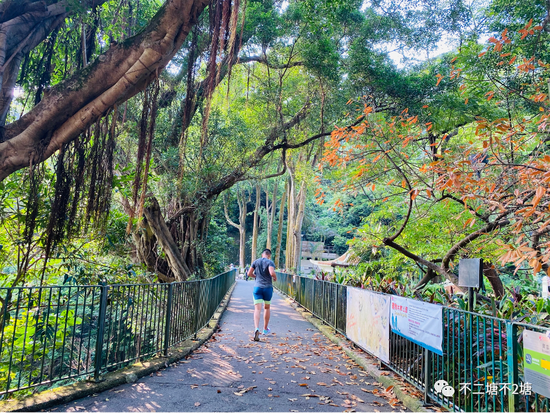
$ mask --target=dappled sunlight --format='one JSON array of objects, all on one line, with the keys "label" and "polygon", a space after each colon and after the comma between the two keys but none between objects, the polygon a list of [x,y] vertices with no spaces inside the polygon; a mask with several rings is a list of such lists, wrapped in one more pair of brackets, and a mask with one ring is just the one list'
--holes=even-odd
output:
[{"label": "dappled sunlight", "polygon": [[[149,375],[132,384],[128,384],[66,406],[67,411],[125,411],[136,412],[183,411],[341,411],[343,407],[352,406],[357,411],[372,411],[372,406],[376,406],[379,411],[393,410],[382,397],[376,395],[378,383],[371,383],[367,374],[361,371],[341,350],[315,329],[278,294],[274,294],[270,327],[273,333],[260,336],[259,343],[252,340],[254,306],[251,292],[254,284],[241,282],[237,286],[222,318],[220,327],[204,345],[184,359],[174,363],[168,368]],[[368,404],[362,400],[371,399],[375,404]]]}]

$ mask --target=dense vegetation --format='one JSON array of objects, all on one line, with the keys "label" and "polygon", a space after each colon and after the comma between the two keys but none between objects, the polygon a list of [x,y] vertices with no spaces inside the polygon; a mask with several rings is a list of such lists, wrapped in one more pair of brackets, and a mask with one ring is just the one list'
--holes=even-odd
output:
[{"label": "dense vegetation", "polygon": [[477,297],[491,312],[510,317],[541,313],[545,304],[538,299],[541,276],[548,272],[550,222],[548,196],[548,49],[549,11],[541,0],[527,3],[495,0],[487,4],[425,1],[413,6],[391,1],[324,0],[320,1],[225,0],[185,2],[181,0],[3,1],[0,5],[0,79],[0,287],[100,282],[167,282],[214,275],[233,261],[245,266],[265,247],[272,248],[277,266],[293,271],[299,266],[301,240],[322,241],[340,255],[350,248],[362,264],[335,277],[336,281],[427,298],[454,305],[463,301],[444,292],[441,282],[455,283],[459,257],[483,257],[486,284]]}]

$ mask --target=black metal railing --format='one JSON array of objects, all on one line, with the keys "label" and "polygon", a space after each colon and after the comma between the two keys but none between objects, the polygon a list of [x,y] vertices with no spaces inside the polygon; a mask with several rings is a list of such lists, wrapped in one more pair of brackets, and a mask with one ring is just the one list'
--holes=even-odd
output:
[{"label": "black metal railing", "polygon": [[175,346],[194,335],[208,323],[222,300],[235,281],[236,271],[232,270],[209,279],[167,284],[141,284],[82,286],[61,286],[0,288],[1,307],[0,314],[0,396],[23,390],[54,383],[63,384],[80,377],[93,376],[97,380],[101,374],[118,369],[133,361],[168,353],[169,348]]},{"label": "black metal railing", "polygon": [[[454,411],[492,411],[496,412],[529,411],[550,411],[549,399],[529,390],[523,374],[523,361],[522,334],[525,329],[548,333],[548,329],[537,326],[492,317],[448,307],[443,307],[443,357],[403,337],[390,331],[390,359],[387,366],[423,392],[426,402],[434,401]],[[346,336],[347,286],[325,281],[278,272],[274,285],[278,290],[294,299],[303,307]],[[439,380],[445,380],[456,392],[451,398],[435,391],[434,384]]]},{"label": "black metal railing", "polygon": [[290,274],[286,273],[277,272],[277,280],[274,284],[275,288],[294,299],[304,307],[341,333],[345,335],[346,325],[347,298],[347,291],[345,285],[338,284]]}]

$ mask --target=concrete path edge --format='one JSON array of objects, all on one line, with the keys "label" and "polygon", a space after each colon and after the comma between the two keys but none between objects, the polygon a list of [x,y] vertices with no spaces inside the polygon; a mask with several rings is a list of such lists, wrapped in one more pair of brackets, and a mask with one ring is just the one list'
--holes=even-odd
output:
[{"label": "concrete path edge", "polygon": [[365,370],[368,374],[387,387],[393,386],[393,390],[396,396],[406,407],[415,412],[430,412],[423,405],[422,401],[407,394],[400,388],[401,383],[390,377],[380,374],[384,372],[378,368],[376,364],[369,360],[366,355],[361,355],[351,349],[350,342],[348,339],[336,333],[335,330],[327,325],[320,319],[305,309],[293,299],[282,292],[277,290],[290,304],[304,318],[312,324],[332,342],[340,346],[345,353]]},{"label": "concrete path edge", "polygon": [[119,370],[103,375],[101,382],[82,381],[69,385],[47,390],[21,400],[16,400],[0,402],[0,412],[21,411],[25,412],[38,411],[60,404],[65,403],[113,388],[125,383],[135,382],[140,378],[164,368],[188,355],[208,341],[217,329],[222,315],[228,304],[236,284],[234,282],[207,325],[197,335],[197,340],[188,339],[179,346],[172,349],[167,357],[156,357],[144,362],[138,362]]}]

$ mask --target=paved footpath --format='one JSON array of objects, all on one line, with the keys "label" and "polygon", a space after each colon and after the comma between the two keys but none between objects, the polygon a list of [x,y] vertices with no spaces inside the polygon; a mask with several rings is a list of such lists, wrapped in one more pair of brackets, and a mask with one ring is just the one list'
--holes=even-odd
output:
[{"label": "paved footpath", "polygon": [[252,341],[253,323],[253,303],[252,299],[253,281],[246,282],[239,280],[226,311],[221,320],[221,328],[210,341],[186,359],[174,364],[168,368],[130,384],[123,385],[114,389],[54,408],[50,411],[277,411],[405,411],[403,404],[395,404],[395,398],[385,396],[383,387],[368,375],[291,307],[285,299],[275,293],[272,301],[271,334],[262,337],[260,342]]}]

